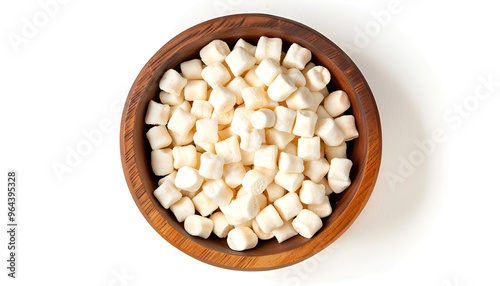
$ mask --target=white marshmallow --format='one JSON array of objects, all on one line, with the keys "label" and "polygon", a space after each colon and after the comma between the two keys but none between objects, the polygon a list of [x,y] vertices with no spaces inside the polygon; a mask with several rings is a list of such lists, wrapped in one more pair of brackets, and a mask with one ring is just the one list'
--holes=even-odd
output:
[{"label": "white marshmallow", "polygon": [[154,174],[158,176],[163,176],[169,174],[174,171],[172,153],[170,153],[169,149],[161,149],[157,150],[153,150],[151,153],[151,166]]},{"label": "white marshmallow", "polygon": [[240,145],[241,149],[246,151],[253,152],[259,149],[262,143],[262,138],[257,129],[244,129],[246,130],[241,130],[239,135],[241,140]]},{"label": "white marshmallow", "polygon": [[274,127],[274,129],[284,132],[286,132],[291,133],[296,115],[296,111],[282,106],[277,106],[274,110],[276,117],[276,121]]},{"label": "white marshmallow", "polygon": [[279,161],[278,166],[280,171],[288,173],[302,173],[304,170],[304,163],[302,159],[301,158],[294,155],[288,154],[290,153],[281,152],[279,157]]},{"label": "white marshmallow", "polygon": [[158,181],[158,186],[160,186],[164,181],[168,180],[173,184],[175,184],[175,179],[177,172],[175,169],[173,172],[172,172],[168,175],[162,178]]},{"label": "white marshmallow", "polygon": [[166,125],[168,121],[170,112],[170,107],[171,106],[158,103],[152,100],[151,100],[148,105],[147,111],[145,117],[145,123],[151,125]]},{"label": "white marshmallow", "polygon": [[175,181],[175,186],[180,189],[190,192],[196,192],[201,186],[203,182],[203,178],[196,169],[191,167],[185,166],[179,169],[176,176]]},{"label": "white marshmallow", "polygon": [[237,251],[241,251],[253,248],[257,245],[258,241],[257,235],[248,227],[237,227],[228,232],[227,241],[229,247],[233,250]]},{"label": "white marshmallow", "polygon": [[281,64],[287,68],[295,68],[299,70],[303,70],[304,69],[306,64],[311,60],[312,56],[312,55],[311,51],[295,43],[293,43],[288,50],[285,57],[284,56],[283,63]]},{"label": "white marshmallow", "polygon": [[347,153],[347,146],[345,142],[337,146],[326,146],[325,148],[326,158],[330,163],[333,158],[347,158],[346,151]]},{"label": "white marshmallow", "polygon": [[283,150],[295,137],[294,135],[290,133],[277,130],[273,128],[270,128],[265,130],[266,137],[268,145],[275,145],[277,146],[279,150]]},{"label": "white marshmallow", "polygon": [[197,100],[193,101],[192,106],[190,113],[195,116],[196,120],[211,118],[213,110],[213,106],[207,101],[203,100]]},{"label": "white marshmallow", "polygon": [[179,134],[180,135],[186,135],[192,129],[195,124],[196,120],[196,117],[183,109],[181,108],[177,108],[170,119],[168,125],[168,129]]},{"label": "white marshmallow", "polygon": [[227,185],[232,188],[235,188],[241,185],[246,172],[245,168],[241,162],[234,162],[236,163],[231,163],[224,166],[223,169],[223,173],[224,179]]},{"label": "white marshmallow", "polygon": [[280,171],[278,171],[274,177],[274,181],[279,185],[286,189],[286,190],[290,192],[294,192],[299,189],[304,179],[304,175],[301,173],[288,173]]},{"label": "white marshmallow", "polygon": [[241,47],[236,47],[225,59],[225,61],[229,67],[234,76],[237,77],[244,73],[246,71],[250,69],[255,65],[256,61],[255,57],[249,54],[247,50]]},{"label": "white marshmallow", "polygon": [[217,85],[224,85],[227,83],[231,80],[231,75],[227,69],[222,63],[218,62],[208,65],[203,69],[201,74],[203,79],[209,84],[212,88]]},{"label": "white marshmallow", "polygon": [[330,165],[326,159],[325,158],[321,158],[317,160],[307,161],[305,163],[305,169],[303,173],[312,181],[315,183],[319,183],[326,175],[329,171]]},{"label": "white marshmallow", "polygon": [[328,118],[332,118],[323,106],[324,105],[319,105],[316,111],[316,113],[318,116],[318,121],[319,119]]},{"label": "white marshmallow", "polygon": [[351,183],[349,176],[350,170],[352,166],[352,161],[348,159],[340,158],[333,158],[330,165],[330,169],[328,173],[328,183],[331,189],[336,193],[340,193],[346,189]]},{"label": "white marshmallow", "polygon": [[239,104],[243,104],[242,91],[245,88],[250,87],[250,86],[243,78],[238,76],[239,77],[236,77],[227,84],[226,87],[228,89],[235,95],[236,99],[236,104],[241,105]]},{"label": "white marshmallow", "polygon": [[213,112],[211,118],[216,119],[218,119],[217,120],[219,127],[227,125],[231,123],[233,119],[234,114],[234,110],[232,107],[228,112],[222,113]]},{"label": "white marshmallow", "polygon": [[287,69],[284,73],[292,79],[294,83],[297,88],[305,86],[306,82],[306,80],[304,76],[300,70],[293,68],[289,69]]},{"label": "white marshmallow", "polygon": [[207,239],[210,235],[212,231],[213,227],[213,221],[205,217],[204,217],[197,215],[191,215],[186,218],[184,222],[184,228],[190,235],[195,236],[201,237],[205,239]]},{"label": "white marshmallow", "polygon": [[203,142],[208,143],[217,143],[219,139],[218,136],[218,124],[217,119],[201,119],[197,121],[196,122],[196,131],[194,135],[193,139],[195,143]]},{"label": "white marshmallow", "polygon": [[318,117],[314,112],[307,110],[298,110],[297,113],[294,127],[292,133],[298,136],[307,137],[313,137]]},{"label": "white marshmallow", "polygon": [[256,73],[256,70],[257,66],[255,66],[252,68],[245,74],[244,79],[246,83],[253,87],[266,87],[265,83],[264,83]]},{"label": "white marshmallow", "polygon": [[173,148],[173,157],[174,161],[173,165],[175,169],[180,169],[181,167],[188,166],[193,168],[197,168],[196,167],[198,163],[196,152],[196,148],[192,145],[187,145],[189,146],[177,146]]},{"label": "white marshmallow", "polygon": [[250,151],[240,150],[241,156],[241,163],[245,166],[249,166],[253,164],[254,159],[255,151]]},{"label": "white marshmallow", "polygon": [[292,94],[297,90],[297,88],[292,78],[287,75],[279,74],[269,86],[268,90],[267,90],[269,98],[275,101],[280,102],[287,99]]},{"label": "white marshmallow", "polygon": [[302,182],[302,186],[299,194],[301,202],[305,204],[322,204],[325,197],[325,189],[323,185],[319,184],[317,184],[309,180],[305,180]]},{"label": "white marshmallow", "polygon": [[315,134],[319,136],[327,146],[338,146],[344,142],[344,134],[335,123],[335,121],[331,118],[325,118],[317,121],[316,127]]},{"label": "white marshmallow", "polygon": [[291,219],[300,213],[303,208],[298,195],[295,193],[289,193],[284,196],[276,200],[273,204],[276,209],[284,221],[287,221]]},{"label": "white marshmallow", "polygon": [[285,152],[293,155],[297,155],[297,146],[292,142],[291,142],[287,144],[283,150],[282,148],[282,152]]},{"label": "white marshmallow", "polygon": [[256,152],[255,150],[254,161],[254,165],[270,169],[272,169],[276,168],[277,164],[278,154],[278,150],[277,146],[273,145],[262,145]]},{"label": "white marshmallow", "polygon": [[218,155],[207,152],[201,154],[199,172],[199,174],[208,179],[218,180],[222,177],[223,171],[224,162],[224,158]]},{"label": "white marshmallow", "polygon": [[240,38],[235,44],[233,48],[233,50],[239,47],[244,48],[250,55],[255,56],[256,46],[253,45],[245,41],[244,39]]},{"label": "white marshmallow", "polygon": [[324,98],[324,97],[321,93],[316,91],[312,91],[311,94],[313,101],[312,105],[309,107],[305,109],[315,112],[317,111],[319,106],[323,100]]},{"label": "white marshmallow", "polygon": [[193,142],[194,130],[195,129],[191,129],[187,134],[183,135],[180,134],[171,130],[170,133],[172,140],[172,146],[179,146],[191,144]]},{"label": "white marshmallow", "polygon": [[286,99],[286,103],[287,107],[294,110],[305,109],[311,107],[314,102],[314,99],[311,93],[308,88],[304,87],[300,87],[294,92]]},{"label": "white marshmallow", "polygon": [[238,225],[248,221],[254,218],[258,213],[260,211],[258,199],[254,195],[246,194],[233,200],[229,205],[224,207],[219,207],[224,214],[229,223],[233,225]]},{"label": "white marshmallow", "polygon": [[307,63],[303,70],[300,71],[303,73],[304,77],[306,73],[311,69],[316,66],[314,62],[310,62],[308,63]]},{"label": "white marshmallow", "polygon": [[233,192],[226,184],[221,178],[217,180],[212,180],[205,182],[202,186],[202,190],[213,202],[219,206],[225,206],[229,205],[233,197]]},{"label": "white marshmallow", "polygon": [[285,189],[282,187],[273,182],[274,183],[269,184],[264,192],[264,193],[267,197],[267,200],[271,203],[272,203],[277,199],[285,195]]},{"label": "white marshmallow", "polygon": [[332,192],[333,194],[333,191],[330,186],[328,181],[325,177],[320,180],[319,184],[322,184],[325,188],[325,193],[327,196],[331,194]]},{"label": "white marshmallow", "polygon": [[321,218],[313,212],[307,209],[303,209],[292,222],[292,225],[297,232],[302,236],[307,238],[311,238],[323,225]]},{"label": "white marshmallow", "polygon": [[282,42],[281,38],[270,38],[263,36],[261,36],[258,41],[255,53],[255,56],[257,60],[257,63],[260,63],[267,58],[270,58],[277,62],[280,62],[282,50]]},{"label": "white marshmallow", "polygon": [[328,87],[325,86],[324,88],[318,91],[318,92],[322,94],[323,98],[327,97],[329,94]]},{"label": "white marshmallow", "polygon": [[273,205],[269,205],[262,209],[259,213],[255,218],[256,221],[263,232],[268,233],[272,232],[273,230],[282,226],[283,225],[283,221],[280,216],[279,214]]},{"label": "white marshmallow", "polygon": [[229,55],[230,51],[229,47],[228,46],[224,41],[216,39],[212,41],[201,49],[200,52],[200,57],[204,64],[209,65],[210,65],[217,62],[221,62]]},{"label": "white marshmallow", "polygon": [[202,79],[201,75],[202,67],[202,61],[199,59],[194,59],[192,60],[186,61],[180,64],[180,66],[181,72],[183,77],[189,80],[200,80]]},{"label": "white marshmallow", "polygon": [[160,126],[155,126],[151,128],[147,131],[146,136],[149,142],[151,147],[153,150],[160,149],[167,147],[172,143],[172,139],[167,129],[164,125],[158,125]]},{"label": "white marshmallow", "polygon": [[[180,95],[163,91],[160,91],[159,98],[160,96],[160,101],[164,104],[171,106],[177,105],[181,104],[184,100],[184,93],[182,90]],[[173,112],[171,109],[170,114],[170,116]]]},{"label": "white marshmallow", "polygon": [[233,136],[222,141],[215,143],[215,146],[216,154],[224,158],[224,164],[232,163],[241,161],[241,156],[238,139],[237,138]]},{"label": "white marshmallow", "polygon": [[234,228],[233,226],[229,224],[225,216],[222,212],[215,212],[209,217],[213,222],[213,233],[219,237],[220,238],[226,238],[230,230]]},{"label": "white marshmallow", "polygon": [[233,136],[237,135],[231,131],[229,126],[228,128],[227,128],[223,129],[218,131],[219,141],[221,141]]},{"label": "white marshmallow", "polygon": [[195,208],[200,214],[201,216],[206,217],[213,213],[218,207],[218,205],[213,201],[208,196],[205,191],[201,191],[194,197],[192,199],[193,204]]},{"label": "white marshmallow", "polygon": [[257,195],[263,193],[268,184],[268,182],[267,177],[263,175],[263,174],[256,170],[251,170],[247,172],[246,173],[242,182],[243,189],[249,194],[253,195]]},{"label": "white marshmallow", "polygon": [[256,67],[255,72],[260,79],[266,86],[270,86],[273,81],[275,80],[278,75],[282,73],[282,70],[279,64],[279,62],[271,58],[266,58]]},{"label": "white marshmallow", "polygon": [[280,243],[298,234],[298,232],[294,229],[292,225],[292,221],[291,220],[289,221],[285,221],[283,225],[283,226],[272,231],[278,242]]},{"label": "white marshmallow", "polygon": [[331,93],[326,97],[325,98],[324,103],[324,107],[332,117],[337,117],[346,111],[350,107],[350,103],[348,95],[343,91],[342,90],[338,90]]},{"label": "white marshmallow", "polygon": [[297,152],[297,156],[302,158],[304,161],[308,161],[317,160],[321,157],[321,150],[320,137],[316,136],[311,138],[309,137],[302,137],[298,139]]},{"label": "white marshmallow", "polygon": [[213,90],[208,101],[213,107],[215,112],[221,114],[230,111],[236,103],[236,98],[234,94],[230,90],[225,87],[221,85],[217,85],[213,87]]},{"label": "white marshmallow", "polygon": [[271,101],[269,98],[268,103],[265,107],[265,108],[273,110],[278,106],[280,105],[279,102],[272,100]]},{"label": "white marshmallow", "polygon": [[268,204],[267,197],[263,194],[265,193],[262,193],[254,196],[257,198],[259,206],[259,210],[261,210],[265,208]]},{"label": "white marshmallow", "polygon": [[342,132],[344,136],[344,141],[349,141],[353,139],[358,138],[359,136],[358,130],[357,130],[354,116],[350,115],[345,115],[335,118],[335,123]]},{"label": "white marshmallow", "polygon": [[269,128],[273,126],[274,126],[275,122],[276,119],[275,114],[272,110],[266,108],[262,108],[254,112],[253,113],[250,121],[253,127],[257,129]]},{"label": "white marshmallow", "polygon": [[242,90],[242,97],[244,101],[245,105],[246,108],[254,110],[262,108],[266,106],[268,102],[267,96],[266,92],[263,87],[249,87]]},{"label": "white marshmallow", "polygon": [[170,120],[177,109],[182,109],[190,114],[191,106],[189,102],[184,100],[180,104],[171,106],[170,112],[169,119]]},{"label": "white marshmallow", "polygon": [[172,205],[181,199],[182,195],[180,192],[170,181],[166,180],[153,192],[154,195],[158,200],[162,206],[166,209],[170,208]]},{"label": "white marshmallow", "polygon": [[178,222],[183,222],[188,216],[196,214],[195,213],[195,209],[193,204],[190,198],[186,197],[182,197],[182,198],[170,207],[170,209],[176,218]]},{"label": "white marshmallow", "polygon": [[230,130],[235,134],[240,135],[244,132],[245,132],[252,127],[251,124],[251,117],[254,111],[245,107],[240,106],[234,110],[233,120],[231,123]]},{"label": "white marshmallow", "polygon": [[273,168],[271,169],[258,166],[254,166],[254,170],[258,171],[264,175],[268,180],[268,185],[272,183],[274,179],[274,178],[278,171],[277,168]]},{"label": "white marshmallow", "polygon": [[321,218],[324,218],[328,216],[332,213],[332,207],[329,200],[328,196],[325,196],[325,197],[322,203],[320,204],[309,204],[307,207],[307,209],[313,212]]},{"label": "white marshmallow", "polygon": [[167,92],[175,94],[180,95],[181,91],[187,83],[187,79],[181,76],[177,71],[173,69],[168,69],[164,74],[160,80],[159,85],[160,89]]},{"label": "white marshmallow", "polygon": [[330,82],[331,76],[329,70],[324,67],[320,66],[316,66],[311,69],[305,73],[306,83],[306,87],[307,87],[312,91],[318,91],[326,87],[326,85]]},{"label": "white marshmallow", "polygon": [[189,101],[200,100],[206,100],[207,98],[208,91],[208,87],[207,83],[203,80],[188,80],[186,85],[184,88],[184,94],[185,100]]},{"label": "white marshmallow", "polygon": [[256,219],[252,220],[252,225],[251,227],[254,232],[260,240],[268,240],[274,237],[275,236],[271,233],[273,232],[267,233],[265,233],[260,227],[256,220],[254,220]]},{"label": "white marshmallow", "polygon": [[257,129],[258,132],[261,138],[262,143],[264,144],[268,141],[266,141],[266,136],[265,129]]},{"label": "white marshmallow", "polygon": [[185,190],[180,190],[180,191],[182,195],[182,196],[190,198],[191,200],[203,190],[199,189],[197,191],[193,192],[189,192]]}]

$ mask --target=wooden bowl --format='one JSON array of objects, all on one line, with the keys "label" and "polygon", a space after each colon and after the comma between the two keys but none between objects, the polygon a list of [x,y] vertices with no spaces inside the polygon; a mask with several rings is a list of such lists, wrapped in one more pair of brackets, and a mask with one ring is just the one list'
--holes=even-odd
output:
[{"label": "wooden bowl", "polygon": [[[361,73],[352,61],[340,48],[318,32],[298,22],[275,16],[260,14],[237,14],[213,19],[197,25],[179,34],[162,47],[148,62],[140,72],[130,91],[123,112],[120,134],[120,144],[122,164],[126,180],[133,198],[145,218],[164,239],[185,253],[201,261],[223,268],[242,270],[268,270],[289,266],[312,256],[329,245],[345,232],[363,209],[375,185],[381,158],[381,130],[378,112],[375,101],[368,85]],[[333,213],[323,220],[323,227],[313,238],[307,239],[298,235],[280,244],[274,239],[259,242],[256,248],[241,252],[233,251],[228,247],[225,239],[219,239],[213,235],[206,239],[190,236],[176,220],[170,211],[164,209],[152,194],[156,188],[158,179],[150,169],[150,148],[145,135],[147,127],[144,122],[145,113],[149,101],[153,99],[158,100],[159,89],[158,84],[163,73],[170,68],[177,68],[181,62],[189,59],[198,58],[200,49],[214,39],[225,40],[231,47],[240,37],[256,45],[259,36],[264,36],[282,38],[284,51],[294,42],[311,50],[313,57],[312,61],[329,69],[332,75],[332,80],[328,87],[330,91],[341,89],[347,93],[352,105],[347,113],[354,114],[360,137],[348,143],[348,156],[353,162],[351,173],[352,185],[339,195],[331,194],[330,199],[334,208]]]}]

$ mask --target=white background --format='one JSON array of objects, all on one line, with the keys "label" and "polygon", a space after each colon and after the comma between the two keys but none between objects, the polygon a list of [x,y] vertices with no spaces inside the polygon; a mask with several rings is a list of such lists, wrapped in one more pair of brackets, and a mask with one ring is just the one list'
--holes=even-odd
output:
[{"label": "white background", "polygon": [[[52,7],[49,17],[42,7],[49,0],[2,1],[0,5],[0,78],[2,92],[0,108],[2,189],[6,190],[7,169],[19,171],[18,216],[19,227],[18,280],[7,278],[4,266],[0,272],[0,285],[171,285],[173,279],[195,285],[325,285],[499,285],[500,251],[500,195],[499,178],[500,68],[499,6],[492,1],[367,0],[361,1],[259,1],[226,0],[138,1],[62,1]],[[286,17],[303,23],[321,32],[349,53],[370,84],[379,108],[383,133],[383,158],[378,182],[366,207],[354,224],[342,237],[317,256],[291,267],[268,272],[242,272],[225,270],[204,264],[184,254],[163,240],[144,219],[131,198],[121,168],[118,131],[124,99],[140,69],[159,48],[182,30],[210,18],[239,12],[262,12]],[[87,132],[101,132],[102,139],[91,144],[87,154],[68,165],[67,156],[87,141]],[[6,195],[4,190],[0,196],[2,230],[0,237],[0,265],[5,265],[7,238],[5,231]],[[58,163],[68,167],[59,177],[53,168]],[[443,133],[444,138],[432,139],[435,132]],[[104,131],[99,124],[109,124]],[[36,23],[35,30],[26,27]]]}]

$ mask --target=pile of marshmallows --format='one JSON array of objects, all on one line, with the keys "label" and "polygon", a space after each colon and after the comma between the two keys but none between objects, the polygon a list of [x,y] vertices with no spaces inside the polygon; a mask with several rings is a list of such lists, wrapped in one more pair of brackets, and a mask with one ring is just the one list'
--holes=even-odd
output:
[{"label": "pile of marshmallows", "polygon": [[310,239],[322,226],[322,218],[329,216],[333,210],[328,197],[332,192],[340,193],[351,184],[349,176],[352,163],[346,156],[346,141],[358,138],[358,133],[353,115],[342,115],[351,106],[345,91],[339,90],[329,93],[326,86],[330,80],[330,71],[309,61],[312,57],[310,50],[293,43],[286,53],[282,52],[282,39],[262,36],[255,46],[239,38],[232,51],[222,40],[214,40],[200,50],[200,58],[180,63],[181,73],[173,69],[166,71],[159,83],[161,104],[150,100],[145,118],[146,124],[153,125],[146,134],[152,149],[151,166],[156,176],[163,176],[154,194],[164,208],[170,209],[179,222],[184,222],[184,228],[190,235],[208,238],[212,232],[220,238],[227,238],[229,248],[240,251],[255,247],[260,239],[266,240],[274,237],[280,243],[298,234]]}]

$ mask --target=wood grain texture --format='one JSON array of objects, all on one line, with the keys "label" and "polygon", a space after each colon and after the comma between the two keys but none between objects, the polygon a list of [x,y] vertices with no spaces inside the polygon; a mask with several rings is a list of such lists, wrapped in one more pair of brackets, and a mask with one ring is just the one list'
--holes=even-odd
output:
[{"label": "wood grain texture", "polygon": [[[120,146],[123,170],[131,194],[141,212],[154,229],[171,244],[187,254],[201,261],[224,268],[242,270],[266,270],[279,268],[294,264],[312,256],[329,245],[344,233],[357,217],[367,202],[376,182],[381,158],[381,132],[380,121],[375,101],[368,85],[361,73],[349,57],[338,47],[323,35],[304,25],[281,17],[261,14],[239,14],[213,19],[199,24],[179,34],[160,49],[142,69],[130,90],[123,112],[120,134]],[[185,60],[199,57],[198,53],[200,49],[214,39],[225,40],[231,47],[240,37],[256,45],[259,36],[282,37],[284,51],[294,42],[311,50],[313,57],[312,61],[329,69],[332,75],[332,80],[328,87],[330,91],[342,89],[349,95],[351,106],[347,113],[354,114],[360,135],[359,138],[349,143],[348,155],[354,164],[351,173],[352,185],[340,195],[331,195],[330,199],[335,208],[331,215],[323,220],[323,228],[310,240],[298,235],[280,244],[276,240],[260,241],[256,248],[242,252],[233,251],[227,247],[225,239],[219,239],[213,236],[206,240],[188,235],[169,211],[162,208],[152,193],[156,188],[158,178],[153,175],[150,168],[150,148],[145,136],[148,127],[143,123],[148,102],[152,99],[157,99],[159,91],[158,84],[163,73],[170,68],[178,68],[179,64]]]}]

